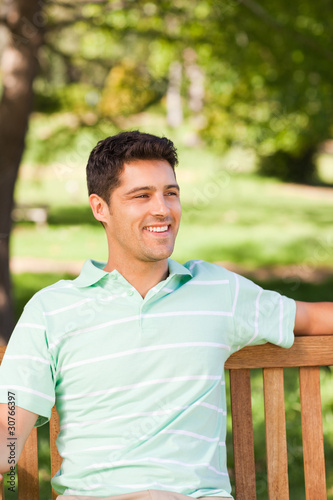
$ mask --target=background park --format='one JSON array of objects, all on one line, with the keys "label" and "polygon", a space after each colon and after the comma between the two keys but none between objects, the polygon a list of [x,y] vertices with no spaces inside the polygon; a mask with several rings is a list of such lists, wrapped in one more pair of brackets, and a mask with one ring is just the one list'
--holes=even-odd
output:
[{"label": "background park", "polygon": [[[12,327],[29,298],[41,288],[61,279],[76,276],[85,259],[107,260],[107,251],[103,229],[90,215],[85,184],[85,167],[89,153],[99,139],[126,129],[136,129],[170,137],[178,147],[180,163],[177,172],[183,207],[183,219],[173,258],[182,262],[194,258],[217,262],[250,278],[262,286],[300,300],[333,300],[333,91],[333,10],[328,0],[290,2],[286,0],[205,0],[191,1],[102,0],[91,2],[87,0],[11,0],[0,4],[1,101],[0,110],[0,333],[1,343],[6,343]],[[290,499],[304,500],[302,470],[302,442],[300,432],[300,405],[295,370],[289,369],[285,374],[290,486]],[[333,397],[331,368],[321,372],[328,498],[333,500]],[[256,373],[253,377],[253,408],[257,435],[258,499],[267,499],[263,422],[262,379]],[[40,428],[42,462],[39,467],[42,480],[41,500],[50,499],[47,429]]]}]

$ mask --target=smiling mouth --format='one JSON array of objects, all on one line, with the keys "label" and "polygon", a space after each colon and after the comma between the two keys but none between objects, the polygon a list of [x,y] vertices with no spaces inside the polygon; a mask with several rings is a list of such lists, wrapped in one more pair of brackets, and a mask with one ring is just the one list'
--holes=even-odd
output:
[{"label": "smiling mouth", "polygon": [[170,227],[170,225],[166,224],[168,225],[160,226],[145,226],[143,229],[148,231],[152,233],[164,233],[168,231]]}]

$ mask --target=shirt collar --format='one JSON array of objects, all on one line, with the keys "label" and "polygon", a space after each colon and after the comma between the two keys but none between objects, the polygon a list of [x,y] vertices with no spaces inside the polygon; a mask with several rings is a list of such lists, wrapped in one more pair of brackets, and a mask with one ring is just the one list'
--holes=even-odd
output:
[{"label": "shirt collar", "polygon": [[[83,266],[80,274],[77,278],[73,280],[74,285],[80,288],[92,286],[103,278],[108,275],[117,274],[117,275],[121,274],[116,270],[111,271],[113,272],[108,272],[104,270],[106,263],[88,259]],[[192,273],[185,267],[179,263],[171,259],[168,259],[169,273],[169,277],[176,275],[188,275],[192,277]]]},{"label": "shirt collar", "polygon": [[169,272],[169,277],[173,276],[174,275],[189,275],[190,277],[194,277],[193,276],[189,269],[177,262],[169,258],[168,260]]},{"label": "shirt collar", "polygon": [[107,275],[112,273],[105,272],[104,269],[105,265],[106,267],[106,263],[93,260],[89,260],[85,261],[80,274],[77,278],[73,280],[74,285],[78,287],[85,287],[92,286],[103,278]]}]

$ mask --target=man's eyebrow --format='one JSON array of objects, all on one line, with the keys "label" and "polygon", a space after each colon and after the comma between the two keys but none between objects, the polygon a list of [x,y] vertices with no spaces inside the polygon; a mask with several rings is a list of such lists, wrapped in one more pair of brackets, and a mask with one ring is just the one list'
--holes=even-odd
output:
[{"label": "man's eyebrow", "polygon": [[172,184],[165,186],[165,189],[171,189],[176,188],[179,192],[180,190],[180,188],[178,184],[176,183],[177,184]]},{"label": "man's eyebrow", "polygon": [[[126,196],[133,194],[140,191],[156,191],[156,187],[154,186],[139,186],[141,187],[136,187],[125,193]],[[166,186],[165,185],[164,189],[176,189],[180,192],[180,188],[178,184],[171,184]]]}]

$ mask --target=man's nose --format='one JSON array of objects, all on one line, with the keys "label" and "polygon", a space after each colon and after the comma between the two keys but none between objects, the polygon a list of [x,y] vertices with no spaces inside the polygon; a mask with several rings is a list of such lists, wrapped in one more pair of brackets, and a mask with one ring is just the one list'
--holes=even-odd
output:
[{"label": "man's nose", "polygon": [[165,198],[163,194],[154,193],[156,194],[153,198],[152,203],[152,214],[156,216],[165,216],[169,215],[170,211],[170,209]]}]

